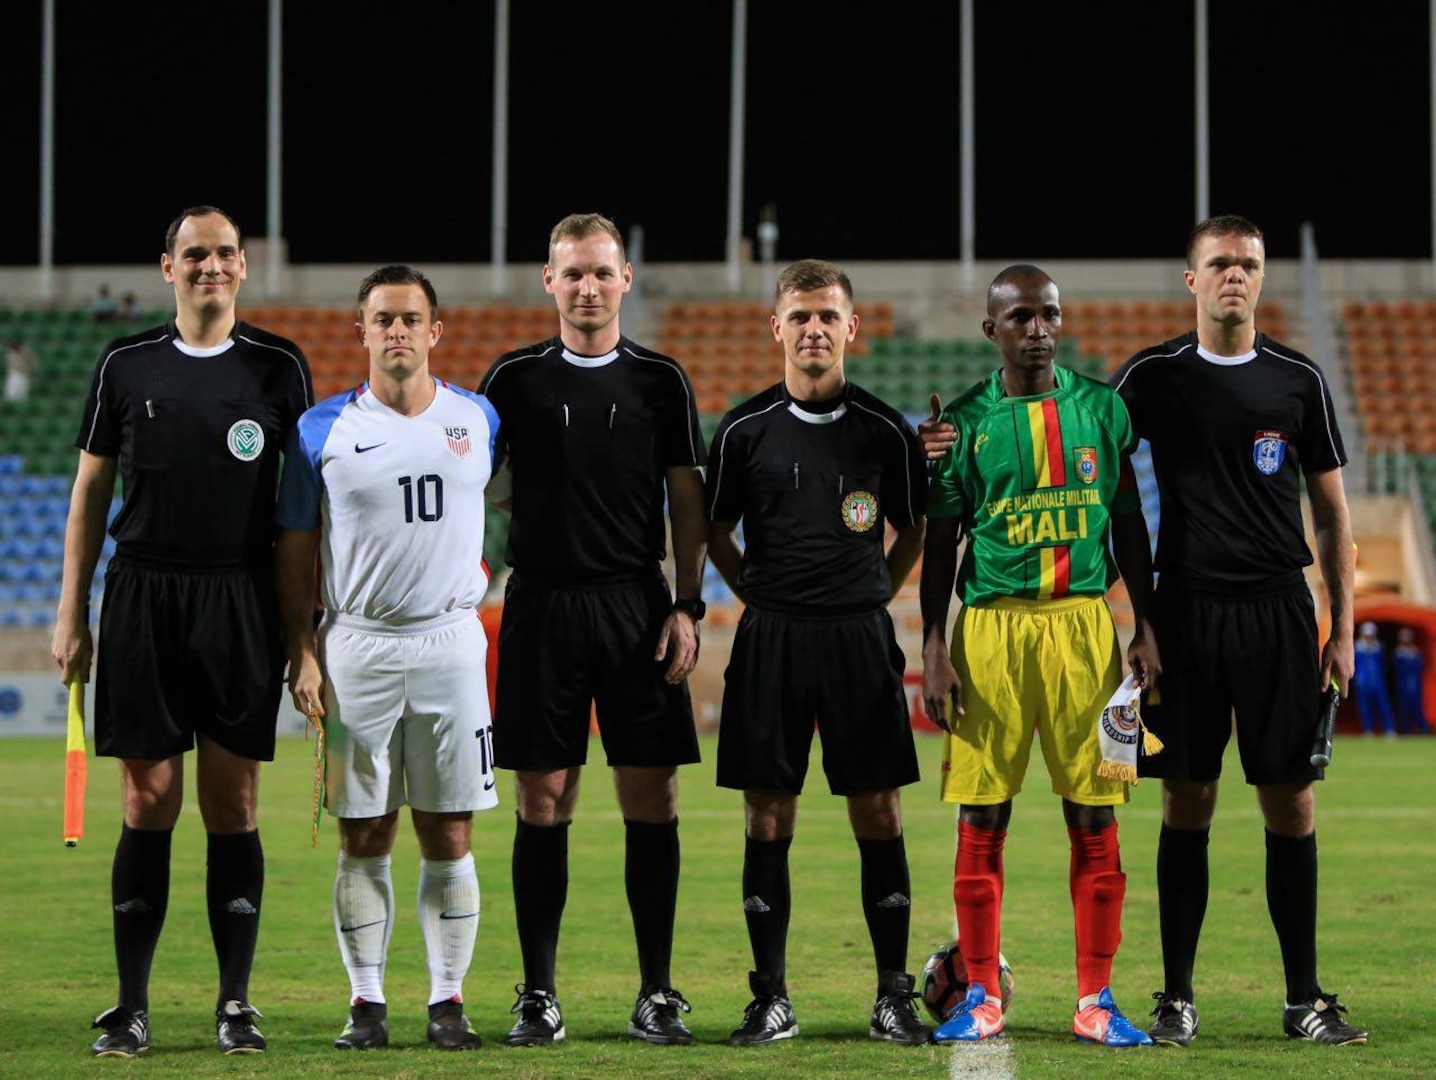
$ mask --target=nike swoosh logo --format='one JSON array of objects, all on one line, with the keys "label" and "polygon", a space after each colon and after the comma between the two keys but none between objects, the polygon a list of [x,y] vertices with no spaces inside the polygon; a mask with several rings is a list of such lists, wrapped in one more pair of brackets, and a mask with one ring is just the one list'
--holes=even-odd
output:
[{"label": "nike swoosh logo", "polygon": [[455,920],[471,918],[478,918],[478,912],[463,914],[451,914],[446,911],[441,911],[439,916],[441,920]]},{"label": "nike swoosh logo", "polygon": [[348,926],[340,925],[340,932],[345,933],[351,932],[366,928],[383,924],[387,920],[381,919],[367,923]]},{"label": "nike swoosh logo", "polygon": [[485,782],[485,783],[482,789],[486,791],[491,790],[495,787],[496,782],[491,778]]},{"label": "nike swoosh logo", "polygon": [[355,451],[357,454],[361,454],[384,445],[385,443],[374,444],[370,446],[361,447],[357,442],[355,446]]}]

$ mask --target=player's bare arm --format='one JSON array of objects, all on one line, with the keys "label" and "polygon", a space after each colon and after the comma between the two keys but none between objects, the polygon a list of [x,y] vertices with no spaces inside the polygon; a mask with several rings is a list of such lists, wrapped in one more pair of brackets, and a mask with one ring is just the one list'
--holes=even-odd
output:
[{"label": "player's bare arm", "polygon": [[103,543],[109,506],[113,497],[118,463],[117,458],[103,457],[81,450],[66,526],[61,593],[50,653],[60,667],[62,682],[68,683],[77,677],[84,682],[89,682],[93,653],[93,639],[88,620],[89,591]]},{"label": "player's bare arm", "polygon": [[306,715],[316,710],[323,716],[323,678],[316,651],[314,627],[314,594],[316,574],[317,531],[282,530],[276,543],[275,554],[275,581],[289,662],[288,683],[295,709]]},{"label": "player's bare arm", "polygon": [[1160,675],[1161,665],[1158,643],[1150,623],[1152,588],[1152,567],[1150,537],[1144,514],[1139,510],[1111,513],[1111,538],[1114,558],[1127,590],[1133,611],[1135,628],[1127,649],[1127,661],[1129,668],[1145,686],[1155,686]]},{"label": "player's bare arm", "polygon": [[1334,678],[1345,698],[1354,670],[1354,628],[1353,621],[1354,557],[1353,538],[1349,510],[1345,495],[1342,469],[1339,468],[1306,476],[1319,564],[1324,582],[1329,606],[1331,633],[1322,650],[1320,684],[1324,689]]},{"label": "player's bare arm", "polygon": [[[954,731],[959,716],[964,714],[961,682],[951,659],[947,638],[948,612],[956,578],[960,520],[954,516],[927,519],[920,579],[920,603],[923,626],[923,695],[924,709],[931,720],[946,731]],[[948,715],[949,702],[952,709],[952,720]]]},{"label": "player's bare arm", "polygon": [[925,520],[921,520],[910,526],[894,527],[895,535],[887,550],[885,558],[892,589],[892,597],[895,597],[905,583],[922,552],[925,533]]},{"label": "player's bare arm", "polygon": [[[668,497],[675,575],[675,596],[681,599],[696,599],[701,597],[702,577],[708,542],[708,536],[703,514],[704,487],[702,473],[697,467],[676,466],[666,469],[665,475]],[[697,624],[689,614],[675,610],[666,618],[655,652],[655,660],[671,659],[664,678],[672,686],[682,682],[696,665],[698,653]]]},{"label": "player's bare arm", "polygon": [[940,419],[942,406],[939,395],[932,393],[929,401],[930,415],[918,425],[917,432],[922,443],[926,459],[930,461],[940,460],[948,455],[956,441],[956,430],[953,425]]}]

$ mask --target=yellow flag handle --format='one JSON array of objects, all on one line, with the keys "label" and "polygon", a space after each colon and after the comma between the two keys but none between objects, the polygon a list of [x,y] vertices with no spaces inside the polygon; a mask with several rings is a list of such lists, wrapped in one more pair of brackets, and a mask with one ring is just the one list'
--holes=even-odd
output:
[{"label": "yellow flag handle", "polygon": [[84,808],[87,779],[87,753],[84,728],[84,684],[77,676],[69,684],[65,773],[63,834],[65,847],[76,847],[84,832]]}]

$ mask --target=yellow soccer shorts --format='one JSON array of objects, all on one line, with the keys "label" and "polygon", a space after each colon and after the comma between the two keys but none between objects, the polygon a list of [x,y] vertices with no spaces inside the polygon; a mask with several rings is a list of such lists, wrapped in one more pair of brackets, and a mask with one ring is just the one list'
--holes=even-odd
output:
[{"label": "yellow soccer shorts", "polygon": [[1121,661],[1112,615],[1104,597],[1083,596],[1057,600],[1000,599],[981,606],[963,606],[954,626],[951,656],[961,681],[965,715],[955,717],[957,730],[945,740],[941,793],[943,801],[975,805],[994,805],[1010,800],[1022,790],[1035,734],[1046,762],[1054,793],[1075,803],[1094,806],[1123,804],[1128,800],[1128,783],[1100,778],[1099,716],[1121,681]]}]

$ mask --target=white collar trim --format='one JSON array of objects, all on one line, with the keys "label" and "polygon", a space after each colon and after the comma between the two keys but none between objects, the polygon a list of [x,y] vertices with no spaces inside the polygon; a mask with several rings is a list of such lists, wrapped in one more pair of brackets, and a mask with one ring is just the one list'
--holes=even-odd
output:
[{"label": "white collar trim", "polygon": [[573,353],[566,348],[562,352],[562,356],[565,361],[575,366],[586,368],[595,368],[604,366],[616,360],[619,354],[617,348],[601,356],[585,356]]},{"label": "white collar trim", "polygon": [[1211,352],[1198,343],[1197,350],[1198,355],[1207,362],[1221,366],[1238,366],[1254,359],[1258,353],[1253,349],[1238,356],[1221,356]]},{"label": "white collar trim", "polygon": [[234,346],[233,338],[226,339],[221,345],[205,348],[199,348],[188,344],[176,336],[173,340],[174,347],[185,355],[196,358],[204,358],[217,356],[227,351]]},{"label": "white collar trim", "polygon": [[840,419],[846,414],[847,408],[846,402],[842,402],[830,412],[822,413],[814,413],[803,410],[795,403],[790,401],[787,406],[789,412],[794,416],[807,423],[817,425],[833,423]]}]

